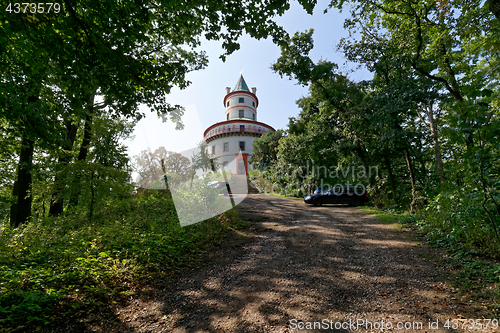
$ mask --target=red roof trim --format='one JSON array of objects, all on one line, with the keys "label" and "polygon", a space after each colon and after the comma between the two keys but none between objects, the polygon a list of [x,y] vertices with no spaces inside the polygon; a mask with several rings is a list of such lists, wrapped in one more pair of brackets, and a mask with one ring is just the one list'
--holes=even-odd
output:
[{"label": "red roof trim", "polygon": [[[270,130],[275,131],[275,129],[267,124],[256,121],[246,120],[240,119],[242,120],[232,120],[220,122],[213,125],[206,129],[204,133],[203,137],[205,137],[207,133],[211,130],[216,127],[225,125],[233,123],[246,123],[250,124],[259,125],[267,128]],[[238,133],[240,132],[236,132],[234,133]]]},{"label": "red roof trim", "polygon": [[224,99],[223,104],[225,108],[226,106],[226,101],[228,97],[232,97],[234,95],[246,95],[254,99],[256,103],[256,107],[258,107],[259,102],[257,96],[252,93],[243,91],[233,91],[225,96]]}]

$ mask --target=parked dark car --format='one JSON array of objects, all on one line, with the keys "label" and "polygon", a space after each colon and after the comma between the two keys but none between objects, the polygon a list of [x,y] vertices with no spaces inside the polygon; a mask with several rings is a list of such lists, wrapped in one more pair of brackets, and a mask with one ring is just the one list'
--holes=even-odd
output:
[{"label": "parked dark car", "polygon": [[315,206],[320,206],[324,204],[348,204],[352,206],[357,206],[362,205],[368,201],[368,197],[364,187],[346,186],[341,187],[336,187],[332,188],[325,193],[315,194],[309,195],[304,198],[304,202],[308,204],[312,204]]},{"label": "parked dark car", "polygon": [[216,181],[211,181],[213,182],[209,182],[208,185],[216,189],[220,189],[221,192],[220,193],[224,194],[226,197],[230,192],[230,188],[229,183]]}]

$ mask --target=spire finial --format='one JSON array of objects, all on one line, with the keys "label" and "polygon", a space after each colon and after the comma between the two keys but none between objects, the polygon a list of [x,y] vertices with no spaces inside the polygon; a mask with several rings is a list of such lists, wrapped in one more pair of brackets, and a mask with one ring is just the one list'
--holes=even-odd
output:
[{"label": "spire finial", "polygon": [[243,68],[241,68],[240,74],[241,76],[243,72]]}]

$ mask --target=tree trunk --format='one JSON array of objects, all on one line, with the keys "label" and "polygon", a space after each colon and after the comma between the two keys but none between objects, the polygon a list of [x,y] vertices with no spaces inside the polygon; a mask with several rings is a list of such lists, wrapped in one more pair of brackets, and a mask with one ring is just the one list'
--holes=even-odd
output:
[{"label": "tree trunk", "polygon": [[436,124],[434,116],[433,101],[429,99],[427,102],[427,105],[422,105],[422,107],[429,120],[429,124],[427,124],[425,120],[417,110],[419,116],[422,121],[430,130],[433,142],[435,154],[436,163],[440,180],[441,187],[443,186],[445,181],[445,177],[444,170],[440,148],[439,140],[438,136],[439,132],[437,124]]},{"label": "tree trunk", "polygon": [[16,197],[16,201],[11,205],[10,210],[10,222],[11,226],[15,226],[16,224],[17,209],[17,205],[18,189],[17,180],[14,182],[12,194],[15,199]]},{"label": "tree trunk", "polygon": [[405,158],[407,163],[408,170],[409,170],[412,189],[412,200],[410,206],[410,212],[413,213],[415,212],[416,204],[416,185],[415,174],[408,147],[404,149],[405,154]]},{"label": "tree trunk", "polygon": [[[77,161],[85,161],[87,157],[91,141],[92,135],[92,125],[94,109],[94,102],[95,94],[92,94],[89,98],[89,104],[88,104],[84,127],[84,134]],[[70,207],[75,207],[78,205],[80,190],[81,187],[79,185],[81,177],[81,172],[77,171],[74,182],[74,191],[71,196],[69,203]]]},{"label": "tree trunk", "polygon": [[388,172],[392,193],[391,197],[394,199],[397,199],[397,193],[396,186],[393,173],[392,171],[392,167],[389,159],[387,155],[384,155],[385,164]]},{"label": "tree trunk", "polygon": [[[59,188],[59,184],[61,181],[61,175],[58,171],[55,176],[55,181],[56,189],[52,195],[51,204],[50,203],[49,214],[51,216],[58,216],[63,213],[64,201],[60,194],[61,189]],[[67,131],[66,135],[66,139],[63,144],[61,148],[65,151],[72,151],[74,142],[75,141],[78,127],[75,123],[74,125],[71,120],[67,119],[66,118],[65,123]],[[71,155],[64,152],[60,156],[58,160],[58,165],[65,165],[69,163],[71,159]]]},{"label": "tree trunk", "polygon": [[92,168],[91,175],[90,185],[91,193],[91,200],[89,210],[89,221],[92,222],[94,209],[95,192],[94,183],[94,171]]},{"label": "tree trunk", "polygon": [[32,162],[34,150],[34,141],[23,137],[18,167],[17,184],[17,204],[14,222],[12,226],[17,227],[21,224],[29,220],[31,216],[31,211],[32,197],[31,193],[32,177],[31,173],[32,167]]},{"label": "tree trunk", "polygon": [[445,181],[445,177],[442,159],[438,137],[438,129],[434,119],[434,114],[431,103],[427,107],[427,114],[429,121],[429,126],[433,141],[435,153],[436,162],[440,179],[441,186],[443,186]]},{"label": "tree trunk", "polygon": [[90,144],[91,140],[91,130],[93,115],[93,107],[90,107],[86,116],[85,123],[84,131],[84,135],[82,143],[77,160],[80,161],[85,161],[87,157]]}]

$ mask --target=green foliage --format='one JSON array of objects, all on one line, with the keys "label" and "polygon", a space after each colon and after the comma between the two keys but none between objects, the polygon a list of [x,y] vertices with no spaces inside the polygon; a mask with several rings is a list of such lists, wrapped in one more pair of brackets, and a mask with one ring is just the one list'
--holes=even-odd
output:
[{"label": "green foliage", "polygon": [[421,225],[422,230],[438,245],[457,246],[458,244],[465,249],[473,250],[477,253],[497,257],[500,252],[500,243],[497,236],[498,222],[492,224],[485,213],[482,204],[485,195],[479,189],[463,188],[440,194],[431,202],[423,214],[426,222]]},{"label": "green foliage", "polygon": [[220,214],[232,208],[231,202],[221,197],[221,189],[215,188],[208,183],[213,182],[219,177],[215,173],[210,173],[202,178],[198,178],[192,182],[186,182],[169,187],[174,199],[179,220],[182,226],[188,225],[199,222]]},{"label": "green foliage", "polygon": [[268,170],[261,171],[255,170],[250,170],[249,174],[254,184],[258,189],[260,193],[277,194],[281,192],[279,187],[269,179],[271,179],[270,171]]},{"label": "green foliage", "polygon": [[207,249],[227,231],[240,225],[234,211],[226,212],[220,216],[185,228],[180,227],[171,198],[158,192],[145,197],[110,200],[96,207],[94,219],[90,223],[84,216],[74,215],[56,218],[50,217],[42,218],[13,230],[5,224],[0,225],[0,323],[5,327],[27,326],[45,324],[54,321],[62,314],[79,316],[90,310],[117,299],[121,294],[149,281],[162,272],[169,274],[180,264],[188,264],[196,258],[195,253]]},{"label": "green foliage", "polygon": [[255,139],[253,143],[253,153],[249,161],[255,169],[262,169],[270,166],[276,161],[277,157],[277,149],[280,139],[284,136],[284,131],[279,128],[276,132],[269,131],[265,134],[259,138]]}]

